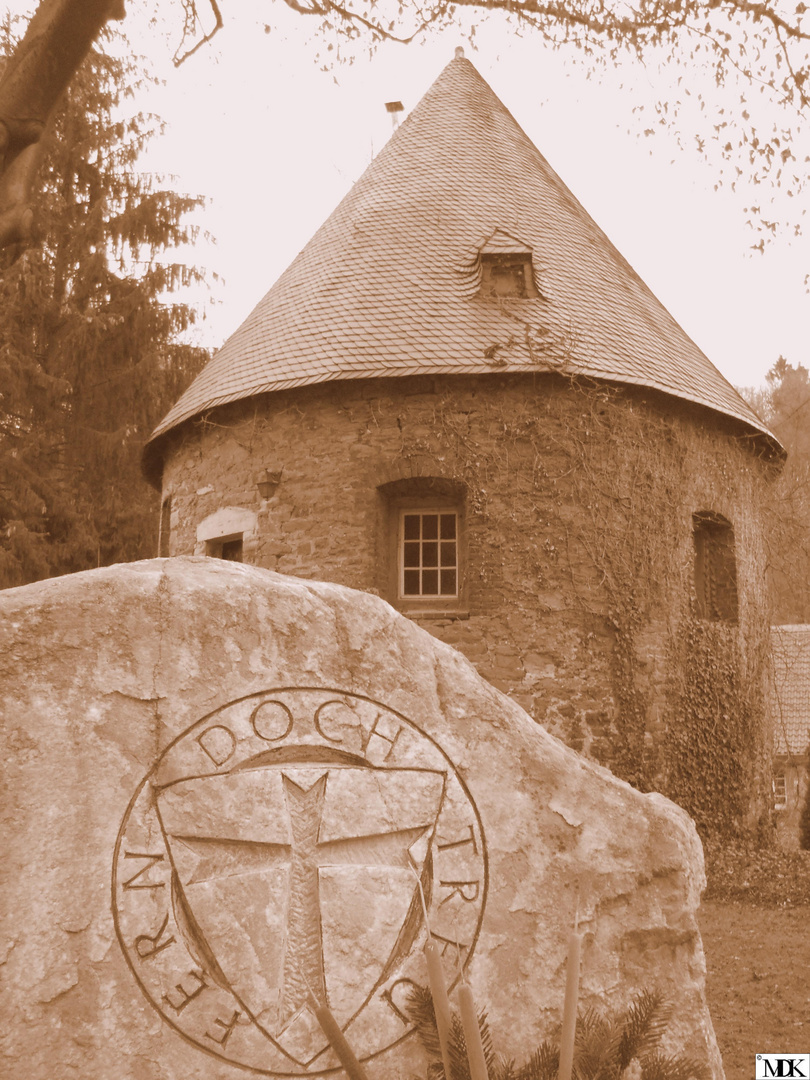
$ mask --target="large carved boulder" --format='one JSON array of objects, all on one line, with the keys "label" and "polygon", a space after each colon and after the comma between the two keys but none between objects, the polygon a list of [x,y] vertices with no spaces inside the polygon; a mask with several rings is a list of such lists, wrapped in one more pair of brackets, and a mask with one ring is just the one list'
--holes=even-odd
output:
[{"label": "large carved boulder", "polygon": [[667,1049],[689,1053],[723,1075],[704,995],[704,961],[695,915],[704,881],[700,845],[689,817],[661,796],[640,794],[556,741],[507,698],[488,686],[465,659],[373,596],[215,560],[177,558],[103,569],[8,591],[0,596],[4,781],[2,799],[3,1010],[0,1073],[9,1080],[43,1080],[72,1075],[91,1080],[184,1080],[329,1073],[338,1063],[306,1002],[309,991],[329,1005],[372,1080],[425,1075],[425,1059],[403,1011],[410,986],[426,982],[421,886],[450,985],[464,966],[479,1006],[487,1009],[496,1049],[521,1058],[560,1023],[568,939],[578,902],[583,931],[582,1003],[621,1006],[641,989],[659,988],[676,1005]]}]

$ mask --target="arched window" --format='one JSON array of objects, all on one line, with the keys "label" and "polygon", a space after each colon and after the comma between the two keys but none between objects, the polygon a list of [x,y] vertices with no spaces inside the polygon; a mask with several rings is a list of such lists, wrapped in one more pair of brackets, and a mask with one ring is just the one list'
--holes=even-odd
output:
[{"label": "arched window", "polygon": [[440,477],[404,478],[382,485],[379,489],[386,502],[386,542],[388,569],[388,599],[406,613],[455,612],[462,608],[464,598],[465,522],[463,485]]},{"label": "arched window", "polygon": [[693,534],[695,554],[694,565],[694,582],[697,616],[703,619],[736,623],[738,616],[737,575],[734,531],[729,521],[721,515],[708,511],[693,514]]}]

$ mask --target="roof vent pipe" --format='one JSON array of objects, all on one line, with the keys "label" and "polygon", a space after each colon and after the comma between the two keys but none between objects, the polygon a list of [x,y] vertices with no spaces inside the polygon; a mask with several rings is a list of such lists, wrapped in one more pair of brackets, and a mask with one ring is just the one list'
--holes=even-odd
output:
[{"label": "roof vent pipe", "polygon": [[385,107],[388,113],[391,114],[393,128],[396,129],[399,122],[399,115],[404,109],[403,105],[401,101],[394,101],[390,102],[386,102]]}]

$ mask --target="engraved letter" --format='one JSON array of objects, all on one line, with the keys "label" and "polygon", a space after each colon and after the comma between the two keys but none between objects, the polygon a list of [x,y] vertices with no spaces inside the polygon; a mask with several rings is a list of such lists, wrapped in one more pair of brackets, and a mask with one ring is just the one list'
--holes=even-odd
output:
[{"label": "engraved letter", "polygon": [[[339,743],[344,742],[344,738],[337,733],[341,731],[348,731],[359,728],[359,718],[355,712],[343,702],[338,700],[326,702],[319,706],[315,714],[314,722],[317,731],[330,742]],[[323,727],[324,723],[334,726],[331,736]]]},{"label": "engraved letter", "polygon": [[292,729],[294,722],[292,714],[285,704],[278,701],[270,700],[262,703],[254,710],[251,716],[251,723],[256,734],[265,741],[280,741],[287,737]]},{"label": "engraved letter", "polygon": [[444,937],[434,931],[432,933],[432,937],[436,940],[443,942],[441,951],[441,955],[444,956],[448,948],[452,948],[455,956],[463,955],[465,951],[469,951],[469,944],[456,941],[452,939]]},{"label": "engraved letter", "polygon": [[[409,978],[403,977],[395,981],[385,990],[381,994],[382,999],[386,1001],[403,1024],[410,1025],[411,1022],[407,1015],[394,1001],[394,994],[398,987],[405,985],[412,988],[417,989],[417,984]],[[406,1004],[403,997],[403,1005]]]},{"label": "engraved letter", "polygon": [[236,738],[229,728],[220,725],[213,725],[195,739],[211,761],[218,767],[222,766],[232,755],[236,744]]},{"label": "engraved letter", "polygon": [[239,1011],[234,1011],[230,1020],[226,1022],[218,1018],[214,1019],[214,1023],[220,1026],[223,1030],[221,1037],[218,1035],[213,1035],[208,1032],[205,1033],[206,1037],[223,1047],[225,1046],[237,1023],[239,1016],[241,1015]]},{"label": "engraved letter", "polygon": [[169,994],[164,994],[162,1000],[174,1010],[178,1014],[195,998],[207,988],[202,972],[194,970],[188,973],[188,978],[194,978],[198,985],[190,992],[186,991],[181,982],[176,984],[174,988],[180,996],[179,1004],[172,1000]]},{"label": "engraved letter", "polygon": [[[441,901],[439,906],[441,906],[458,894],[465,902],[471,903],[478,899],[480,885],[480,881],[448,881],[440,880],[440,886],[451,889],[451,892]],[[467,888],[472,890],[470,895],[465,891]]]},{"label": "engraved letter", "polygon": [[165,882],[133,884],[141,875],[150,870],[155,863],[163,860],[164,854],[157,854],[125,852],[124,859],[144,859],[149,860],[147,864],[140,869],[127,880],[123,882],[123,889],[154,889],[164,887]]},{"label": "engraved letter", "polygon": [[441,851],[454,848],[468,844],[473,844],[473,853],[478,854],[478,850],[473,825],[471,824],[467,826],[469,832],[469,836],[459,840],[451,840],[441,837],[437,838],[437,848]]},{"label": "engraved letter", "polygon": [[167,927],[169,916],[167,913],[160,927],[155,935],[142,934],[136,937],[133,943],[133,947],[141,960],[149,959],[165,949],[175,942],[174,936],[171,936],[161,943],[160,939]]},{"label": "engraved letter", "polygon": [[[379,713],[375,719],[374,724],[369,734],[365,749],[365,754],[372,762],[378,764],[388,758],[393,750],[401,731],[401,726],[394,726],[392,719],[383,713]],[[373,743],[374,736],[382,742]],[[371,752],[372,748],[374,751],[373,760]]]}]

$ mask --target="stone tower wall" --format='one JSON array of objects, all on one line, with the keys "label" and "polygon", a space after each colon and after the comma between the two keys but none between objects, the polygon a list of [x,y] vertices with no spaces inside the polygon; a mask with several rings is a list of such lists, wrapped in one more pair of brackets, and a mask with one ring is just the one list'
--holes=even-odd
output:
[{"label": "stone tower wall", "polygon": [[[463,492],[463,591],[457,610],[413,614],[427,629],[465,654],[483,676],[564,741],[610,764],[616,757],[617,726],[629,717],[640,729],[624,750],[649,757],[648,775],[667,770],[656,758],[670,725],[679,676],[672,663],[673,646],[693,608],[694,555],[692,514],[711,510],[733,524],[736,546],[739,624],[721,628],[746,666],[767,626],[759,504],[767,472],[753,445],[716,415],[645,391],[617,390],[553,376],[421,377],[340,382],[289,390],[225,406],[175,432],[166,446],[163,491],[171,500],[170,554],[205,554],[217,537],[243,534],[245,562],[304,578],[332,581],[379,594],[401,608],[392,592],[391,494],[416,494],[429,477],[438,478],[438,491]],[[270,498],[261,498],[256,484],[264,470],[282,475]]]}]

